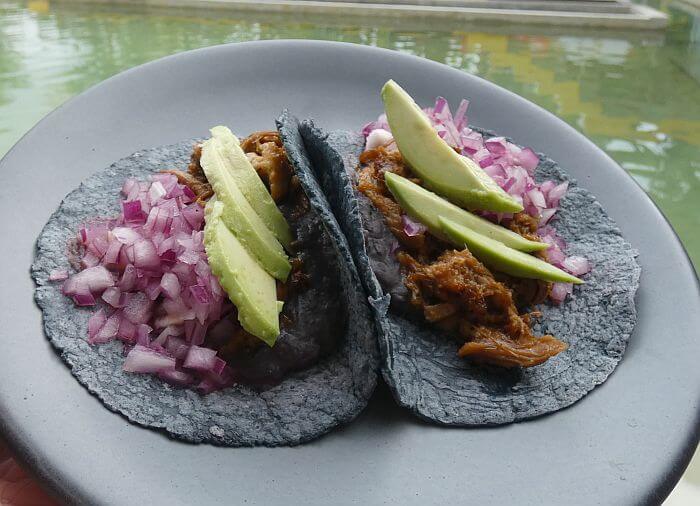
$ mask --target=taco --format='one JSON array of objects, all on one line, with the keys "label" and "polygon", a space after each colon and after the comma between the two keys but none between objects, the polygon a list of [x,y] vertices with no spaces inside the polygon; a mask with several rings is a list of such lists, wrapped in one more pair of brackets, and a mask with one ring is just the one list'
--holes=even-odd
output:
[{"label": "taco", "polygon": [[324,132],[308,120],[299,127],[320,184],[350,244],[365,287],[377,316],[383,375],[397,402],[422,418],[442,424],[463,426],[507,423],[554,412],[577,401],[609,376],[621,358],[636,321],[634,299],[640,273],[635,250],[625,241],[618,227],[590,192],[579,186],[556,162],[495,134],[467,126],[465,100],[454,115],[441,97],[432,108],[421,110],[404,91],[390,80],[382,91],[387,113],[357,132]]},{"label": "taco", "polygon": [[[90,177],[64,199],[39,236],[32,273],[37,285],[35,298],[42,311],[46,335],[78,381],[110,408],[143,427],[161,429],[177,439],[230,446],[293,445],[308,441],[354,419],[366,405],[375,387],[379,359],[372,316],[346,241],[317,187],[310,184],[299,138],[282,141],[277,131],[256,132],[240,141],[225,127],[214,127],[211,138],[146,149],[118,161]],[[292,149],[296,156],[290,161],[286,153]]]}]

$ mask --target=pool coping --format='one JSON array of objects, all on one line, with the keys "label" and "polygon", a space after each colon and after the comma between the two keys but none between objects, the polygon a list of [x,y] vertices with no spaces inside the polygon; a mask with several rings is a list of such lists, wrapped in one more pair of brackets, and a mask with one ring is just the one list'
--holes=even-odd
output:
[{"label": "pool coping", "polygon": [[334,0],[232,0],[57,0],[61,3],[121,4],[161,7],[184,7],[238,11],[306,14],[365,15],[399,18],[421,17],[435,19],[450,19],[454,21],[479,21],[518,24],[537,24],[541,25],[658,30],[665,28],[668,23],[668,16],[664,13],[647,6],[629,3],[629,13],[565,11],[501,8],[467,7],[459,6],[443,1],[441,5],[418,5],[422,0],[415,0],[415,4],[396,3],[390,4],[370,2],[365,0],[340,1]]}]

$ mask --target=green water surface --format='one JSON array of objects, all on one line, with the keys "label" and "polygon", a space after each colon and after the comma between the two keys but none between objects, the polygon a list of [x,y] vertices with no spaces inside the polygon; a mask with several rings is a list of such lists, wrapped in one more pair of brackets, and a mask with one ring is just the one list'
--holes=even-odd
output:
[{"label": "green water surface", "polygon": [[443,22],[383,20],[372,18],[305,17],[157,9],[53,3],[45,0],[22,2],[0,0],[0,155],[4,154],[37,120],[70,97],[120,71],[171,53],[226,42],[282,38],[326,39],[376,45],[423,56],[481,76],[530,99],[564,119],[595,142],[625,168],[664,211],[683,240],[696,266],[700,264],[700,132],[700,18],[672,5],[661,6],[671,14],[671,24],[665,32],[630,32],[522,27],[450,25]]}]

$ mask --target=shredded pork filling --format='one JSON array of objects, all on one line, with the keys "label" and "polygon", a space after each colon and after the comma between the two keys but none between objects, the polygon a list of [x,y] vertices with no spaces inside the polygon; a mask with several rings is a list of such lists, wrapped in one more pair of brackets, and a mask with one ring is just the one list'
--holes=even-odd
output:
[{"label": "shredded pork filling", "polygon": [[[404,163],[398,151],[380,147],[362,153],[357,176],[357,187],[383,216],[385,222],[400,244],[396,256],[401,266],[403,281],[410,294],[409,304],[424,320],[465,342],[459,349],[459,355],[480,362],[506,367],[529,367],[539,364],[566,349],[567,345],[550,335],[536,337],[531,330],[531,319],[539,314],[518,311],[545,300],[551,285],[542,281],[516,278],[500,273],[493,273],[481,263],[466,249],[458,251],[448,244],[424,232],[409,236],[404,230],[402,218],[403,211],[384,184],[383,172],[390,171],[419,183]],[[537,240],[537,220],[521,212],[510,223],[511,229],[527,238]]]}]

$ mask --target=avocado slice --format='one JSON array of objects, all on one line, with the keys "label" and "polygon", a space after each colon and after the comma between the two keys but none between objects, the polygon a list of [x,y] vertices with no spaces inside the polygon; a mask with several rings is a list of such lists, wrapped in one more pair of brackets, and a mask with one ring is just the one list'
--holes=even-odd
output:
[{"label": "avocado slice", "polygon": [[280,332],[278,315],[283,303],[277,300],[275,279],[262,268],[255,259],[223,222],[224,204],[212,198],[205,209],[204,245],[212,272],[217,278],[238,311],[238,319],[244,329],[262,340],[270,346],[274,345]]},{"label": "avocado slice", "polygon": [[488,210],[498,212],[518,212],[523,210],[523,206],[499,186],[479,167],[470,159],[459,154],[442,139],[438,135],[429,120],[407,92],[390,79],[383,87],[381,93],[389,125],[399,150],[404,159],[416,174],[422,179],[426,186],[460,206],[470,209]]},{"label": "avocado slice", "polygon": [[201,165],[208,180],[211,184],[218,201],[224,205],[222,216],[223,221],[269,274],[282,281],[286,280],[291,268],[290,264],[282,246],[252,207],[241,191],[230,171],[230,166],[223,152],[223,146],[220,140],[214,137],[203,142],[201,161]]},{"label": "avocado slice", "polygon": [[[384,175],[387,186],[404,211],[414,219],[425,225],[432,234],[447,241],[451,240],[443,231],[438,220],[439,216],[443,216],[516,250],[529,252],[547,249],[549,244],[529,240],[518,234],[478,216],[455,205],[405,178],[387,171]],[[460,239],[458,246],[464,244]]]},{"label": "avocado slice", "polygon": [[454,241],[466,246],[472,254],[485,264],[499,271],[516,277],[540,279],[548,281],[581,284],[583,281],[557,268],[552,265],[529,254],[510,248],[495,240],[480,234],[447,218],[440,216],[438,220],[444,232]]},{"label": "avocado slice", "polygon": [[292,241],[292,235],[288,223],[272,198],[270,194],[240,146],[238,138],[226,126],[216,126],[210,130],[213,137],[219,139],[223,146],[223,153],[228,161],[228,170],[250,205],[269,229],[283,246],[288,250]]}]

